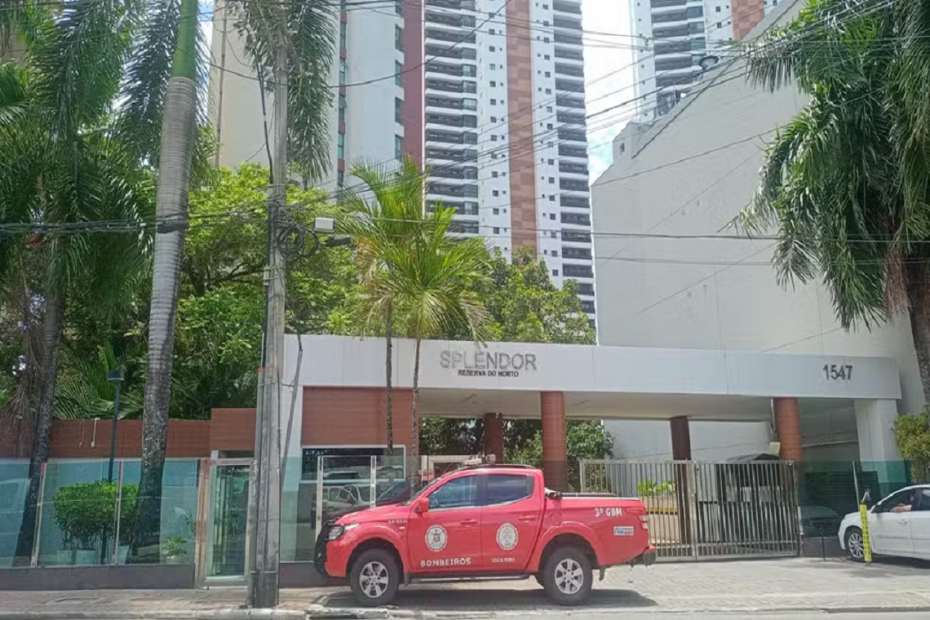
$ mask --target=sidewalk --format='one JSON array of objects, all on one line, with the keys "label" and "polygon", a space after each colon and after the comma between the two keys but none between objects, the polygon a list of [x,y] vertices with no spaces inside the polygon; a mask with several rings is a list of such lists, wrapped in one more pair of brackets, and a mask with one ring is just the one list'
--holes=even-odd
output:
[{"label": "sidewalk", "polygon": [[[664,564],[646,568],[609,570],[604,582],[598,583],[586,611],[605,613],[629,611],[670,612],[788,611],[804,610],[843,611],[930,611],[930,563],[881,562],[868,566],[837,560],[791,559],[783,560]],[[564,617],[566,610],[552,606],[534,580],[413,587],[402,590],[395,608],[358,614],[347,588],[283,590],[278,609],[252,612],[240,608],[245,596],[243,588],[224,588],[201,591],[155,591],[147,590],[48,592],[0,592],[0,620],[97,618],[130,620],[143,618],[236,620],[246,618],[297,620],[307,617],[418,617],[506,617],[544,615]]]}]

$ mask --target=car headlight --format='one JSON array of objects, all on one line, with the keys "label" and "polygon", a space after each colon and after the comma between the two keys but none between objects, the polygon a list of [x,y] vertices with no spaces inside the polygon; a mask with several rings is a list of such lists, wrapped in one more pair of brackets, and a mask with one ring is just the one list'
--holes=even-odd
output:
[{"label": "car headlight", "polygon": [[343,536],[347,532],[355,528],[360,524],[357,523],[351,523],[353,524],[341,525],[336,525],[330,530],[328,540],[333,541],[337,540]]}]

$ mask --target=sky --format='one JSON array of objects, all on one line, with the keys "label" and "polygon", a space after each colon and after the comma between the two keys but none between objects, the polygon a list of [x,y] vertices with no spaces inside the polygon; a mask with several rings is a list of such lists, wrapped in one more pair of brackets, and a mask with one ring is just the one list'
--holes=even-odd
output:
[{"label": "sky", "polygon": [[[584,57],[585,61],[586,111],[589,116],[633,98],[632,86],[634,77],[631,65],[633,57],[630,48],[632,43],[629,0],[582,0],[582,24],[585,31],[598,33],[585,35]],[[590,176],[592,181],[602,174],[611,163],[612,139],[623,129],[631,115],[632,106],[624,106],[615,112],[605,113],[591,122],[588,127],[589,163]],[[214,0],[199,0],[200,22],[209,46],[212,37],[212,25],[210,21]],[[610,124],[611,117],[617,119]]]}]

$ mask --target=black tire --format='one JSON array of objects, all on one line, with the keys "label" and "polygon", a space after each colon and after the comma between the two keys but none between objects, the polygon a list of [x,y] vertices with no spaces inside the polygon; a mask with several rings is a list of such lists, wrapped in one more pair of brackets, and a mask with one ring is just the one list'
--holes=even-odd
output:
[{"label": "black tire", "polygon": [[[401,579],[401,570],[393,554],[383,549],[372,549],[362,553],[352,566],[350,573],[350,586],[356,602],[363,607],[372,607],[385,606],[392,603],[397,593]],[[372,583],[373,578],[377,580],[377,584]]]},{"label": "black tire", "polygon": [[593,577],[591,561],[582,549],[570,546],[563,546],[554,550],[547,559],[542,570],[542,581],[547,594],[557,605],[568,606],[574,606],[582,604],[587,600],[593,585]]},{"label": "black tire", "polygon": [[861,528],[855,527],[849,527],[846,532],[844,541],[846,551],[852,561],[859,562],[864,562],[864,541]]}]

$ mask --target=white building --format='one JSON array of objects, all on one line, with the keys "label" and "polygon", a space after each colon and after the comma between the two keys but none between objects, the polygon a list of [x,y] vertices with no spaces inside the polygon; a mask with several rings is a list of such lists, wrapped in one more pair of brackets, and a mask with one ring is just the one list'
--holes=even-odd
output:
[{"label": "white building", "polygon": [[[876,447],[872,438],[879,432],[887,437],[895,414],[922,410],[923,396],[908,318],[902,315],[872,330],[843,331],[836,320],[829,291],[819,282],[782,289],[770,264],[773,241],[699,239],[694,236],[719,234],[749,202],[757,186],[763,151],[775,128],[788,122],[804,106],[804,96],[790,88],[771,93],[751,88],[741,76],[746,66],[733,58],[717,67],[674,110],[651,125],[631,124],[615,139],[613,164],[592,186],[595,222],[599,340],[602,345],[698,349],[772,354],[797,353],[832,357],[840,364],[849,356],[878,356],[897,360],[903,394],[897,408],[877,426],[864,420],[865,412],[851,401],[800,400],[802,443],[805,460],[860,459],[873,462],[900,458],[891,441]],[[774,435],[772,424],[726,424],[701,421],[691,423],[693,457],[710,460],[764,451]],[[671,453],[667,422],[607,422],[615,438],[618,458],[667,458]],[[796,13],[803,1],[784,1],[759,25],[757,32]],[[665,238],[617,236],[617,232],[669,236]],[[829,377],[829,368],[818,379],[824,383],[847,380]],[[682,404],[681,416],[689,416],[687,403]]]},{"label": "white building", "polygon": [[[334,105],[330,118],[333,155],[331,173],[321,186],[329,191],[354,182],[344,175],[359,160],[391,163],[405,153],[431,168],[428,205],[438,202],[457,209],[456,228],[462,234],[484,236],[508,258],[515,247],[529,243],[546,263],[557,286],[567,278],[579,280],[582,305],[593,326],[595,312],[585,116],[581,13],[581,0],[556,0],[551,3],[521,0],[430,0],[425,3],[401,2],[397,10],[348,5],[338,23],[339,50],[332,74]],[[233,167],[245,161],[266,162],[259,88],[245,56],[243,42],[233,29],[234,17],[219,3],[214,20],[213,54],[217,64],[211,75],[211,112],[219,141],[217,164]]]},{"label": "white building", "polygon": [[635,89],[640,112],[639,119],[645,121],[664,115],[686,95],[705,69],[727,54],[726,49],[730,42],[741,40],[778,4],[780,0],[630,0],[633,34],[640,38],[640,45],[635,52]]}]

